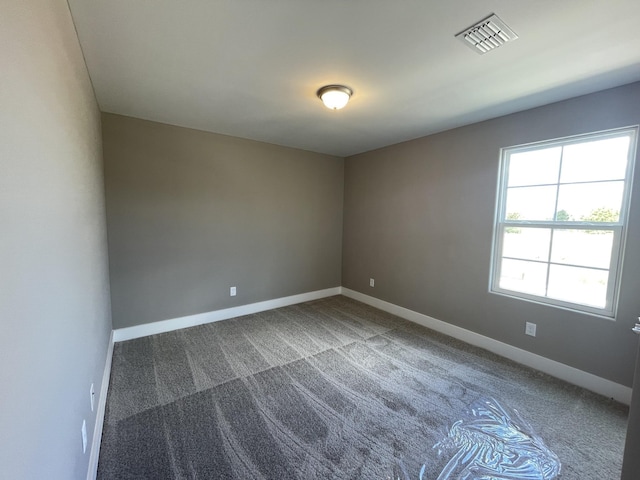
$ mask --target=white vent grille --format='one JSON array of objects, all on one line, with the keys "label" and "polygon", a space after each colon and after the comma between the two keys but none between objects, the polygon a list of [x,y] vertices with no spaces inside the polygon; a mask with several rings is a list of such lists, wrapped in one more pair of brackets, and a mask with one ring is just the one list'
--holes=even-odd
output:
[{"label": "white vent grille", "polygon": [[480,54],[483,54],[496,48],[509,41],[519,38],[497,15],[493,14],[475,25],[466,29],[455,36],[469,47]]}]

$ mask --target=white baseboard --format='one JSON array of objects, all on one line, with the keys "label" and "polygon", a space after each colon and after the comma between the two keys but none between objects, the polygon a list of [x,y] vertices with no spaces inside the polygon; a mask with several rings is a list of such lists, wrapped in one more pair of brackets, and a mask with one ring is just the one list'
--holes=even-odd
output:
[{"label": "white baseboard", "polygon": [[[114,330],[112,335],[111,352],[113,347],[113,342],[118,342],[232,318],[322,298],[341,294],[465,342],[482,348],[570,383],[629,405],[631,400],[631,388],[564,364],[465,329],[434,318],[344,287],[335,287],[327,289],[204,313]],[[106,399],[106,391],[101,394],[100,402]],[[109,355],[108,364],[110,369],[111,359]],[[107,388],[103,379],[103,389]]]},{"label": "white baseboard", "polygon": [[87,478],[87,480],[95,480],[97,476],[98,463],[100,447],[105,415],[107,394],[109,385],[112,361],[114,345],[114,331],[112,331],[110,337],[105,363],[104,371],[98,400],[94,430],[92,438]]},{"label": "white baseboard", "polygon": [[171,331],[246,315],[295,304],[327,297],[341,294],[342,286],[326,289],[244,305],[225,309],[208,312],[124,328],[116,329],[113,333],[114,341],[118,342]]},{"label": "white baseboard", "polygon": [[342,287],[342,294],[346,296],[426,327],[473,345],[483,348],[501,356],[548,374],[552,376],[628,405],[630,404],[632,389],[625,386],[567,365],[527,351],[434,318],[344,287]]}]

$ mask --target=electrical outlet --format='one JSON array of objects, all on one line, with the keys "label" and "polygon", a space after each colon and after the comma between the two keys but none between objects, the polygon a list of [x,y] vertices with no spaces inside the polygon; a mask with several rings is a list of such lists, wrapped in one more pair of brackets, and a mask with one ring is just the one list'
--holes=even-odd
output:
[{"label": "electrical outlet", "polygon": [[86,453],[87,441],[87,437],[86,422],[83,418],[82,428],[81,431],[82,437],[82,441],[83,453]]},{"label": "electrical outlet", "polygon": [[525,334],[528,335],[535,337],[536,335],[536,324],[534,323],[526,322],[525,330]]},{"label": "electrical outlet", "polygon": [[375,283],[375,280],[372,278],[370,278],[369,283],[370,287],[374,287]]},{"label": "electrical outlet", "polygon": [[90,387],[90,398],[91,410],[93,413],[94,409],[94,405],[95,395],[94,384],[92,383]]},{"label": "electrical outlet", "polygon": [[236,296],[236,288],[237,287],[234,286],[230,287],[230,296]]}]

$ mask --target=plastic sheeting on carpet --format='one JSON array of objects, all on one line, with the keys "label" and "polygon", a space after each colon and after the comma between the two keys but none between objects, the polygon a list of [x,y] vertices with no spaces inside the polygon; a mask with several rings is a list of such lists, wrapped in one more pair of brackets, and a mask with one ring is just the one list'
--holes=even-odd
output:
[{"label": "plastic sheeting on carpet", "polygon": [[448,437],[434,446],[440,455],[455,452],[439,476],[437,480],[498,480],[553,480],[560,474],[561,464],[556,454],[549,450],[542,439],[536,435],[530,425],[513,409],[510,414],[499,402],[492,398],[484,398],[472,403],[465,418],[455,422],[449,432]]}]

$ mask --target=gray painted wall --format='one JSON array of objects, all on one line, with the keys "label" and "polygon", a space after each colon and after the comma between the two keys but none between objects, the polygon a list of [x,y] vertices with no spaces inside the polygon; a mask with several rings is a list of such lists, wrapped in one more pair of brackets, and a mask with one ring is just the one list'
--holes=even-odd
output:
[{"label": "gray painted wall", "polygon": [[640,452],[640,347],[636,359],[636,364],[634,380],[634,386],[629,415],[628,425],[622,470],[621,480],[637,480],[640,469],[640,455],[637,454]]},{"label": "gray painted wall", "polygon": [[[343,159],[226,136],[109,114],[102,114],[113,319],[115,329],[205,312],[322,289],[341,286],[343,187]],[[237,297],[229,297],[229,286],[237,286]]]},{"label": "gray painted wall", "polygon": [[[640,82],[464,127],[347,158],[345,162],[345,197],[343,263],[343,286],[399,305],[628,386],[632,384],[637,338],[630,330],[640,311],[640,163],[636,169],[618,315],[615,321],[488,293],[492,232],[498,175],[499,151],[501,147],[636,124],[640,123]],[[525,321],[537,323],[537,338],[524,336]],[[369,277],[375,278],[375,289],[368,286]]]},{"label": "gray painted wall", "polygon": [[82,454],[81,433],[82,418],[87,420],[88,440],[92,440],[95,416],[90,407],[89,387],[93,381],[99,394],[111,327],[109,301],[106,238],[99,113],[66,1],[62,0],[22,0],[0,3],[0,161],[0,462],[0,477],[8,479],[86,479],[89,453]]}]

